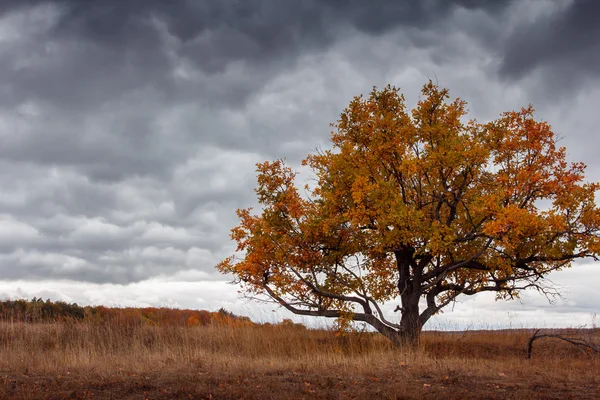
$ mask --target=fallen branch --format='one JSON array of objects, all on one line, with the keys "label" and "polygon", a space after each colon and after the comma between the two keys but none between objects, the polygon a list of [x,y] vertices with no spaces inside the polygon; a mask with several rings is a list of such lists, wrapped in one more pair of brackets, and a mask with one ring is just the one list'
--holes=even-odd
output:
[{"label": "fallen branch", "polygon": [[600,353],[600,347],[589,342],[581,338],[577,337],[570,337],[558,334],[549,333],[541,334],[538,328],[529,340],[528,345],[528,359],[531,359],[533,346],[534,341],[539,339],[548,338],[554,338],[562,340],[575,346],[579,349],[584,352],[589,351]]}]

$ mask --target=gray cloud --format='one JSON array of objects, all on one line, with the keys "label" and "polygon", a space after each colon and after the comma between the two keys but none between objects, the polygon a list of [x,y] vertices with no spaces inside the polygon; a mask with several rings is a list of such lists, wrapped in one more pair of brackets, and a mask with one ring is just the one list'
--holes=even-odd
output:
[{"label": "gray cloud", "polygon": [[[27,35],[25,39],[13,41],[6,45],[0,71],[11,78],[3,84],[3,103],[19,104],[26,99],[38,99],[71,107],[96,106],[108,97],[117,98],[133,90],[142,90],[150,86],[168,101],[185,97],[210,99],[212,105],[218,104],[219,97],[229,105],[239,105],[273,73],[273,69],[289,64],[299,54],[329,47],[347,27],[372,35],[380,35],[390,30],[408,26],[424,30],[432,28],[456,8],[480,9],[493,14],[508,5],[509,1],[410,1],[342,2],[334,0],[285,3],[271,0],[243,1],[180,1],[168,3],[160,0],[100,1],[55,0],[51,1],[4,2],[4,17],[12,19],[14,26],[20,25]],[[251,71],[252,79],[237,81],[229,79],[225,84],[220,78],[236,61]],[[199,87],[179,78],[183,75],[196,74],[205,78]],[[33,4],[35,12],[27,12]],[[198,89],[202,89],[203,95],[198,97]]]},{"label": "gray cloud", "polygon": [[554,88],[564,90],[571,90],[574,86],[589,78],[598,78],[600,69],[600,26],[597,22],[597,17],[600,12],[600,3],[593,0],[572,0],[565,8],[557,7],[555,12],[541,17],[531,23],[523,25],[511,33],[500,69],[501,74],[512,79],[521,78],[537,70],[542,71],[545,83]]}]

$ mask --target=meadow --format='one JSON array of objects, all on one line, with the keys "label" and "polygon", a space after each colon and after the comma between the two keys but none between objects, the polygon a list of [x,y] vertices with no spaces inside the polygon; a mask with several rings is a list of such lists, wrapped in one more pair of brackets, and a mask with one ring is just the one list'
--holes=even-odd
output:
[{"label": "meadow", "polygon": [[[62,319],[42,322],[15,320],[0,321],[0,399],[330,399],[477,399],[482,398],[543,399],[600,399],[600,358],[596,353],[581,351],[576,347],[555,339],[535,341],[532,359],[527,359],[527,344],[533,330],[445,332],[424,332],[419,349],[415,350],[393,348],[381,335],[369,332],[350,332],[343,335],[328,329],[314,330],[286,321],[280,324],[255,324],[245,320],[221,318],[202,324],[155,324],[132,319],[95,320]],[[600,330],[588,329],[576,333],[587,340],[599,342]]]}]

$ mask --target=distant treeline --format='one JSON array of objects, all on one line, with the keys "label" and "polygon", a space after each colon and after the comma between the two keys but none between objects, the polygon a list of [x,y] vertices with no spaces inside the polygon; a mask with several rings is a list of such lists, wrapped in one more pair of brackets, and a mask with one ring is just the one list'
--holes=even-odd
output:
[{"label": "distant treeline", "polygon": [[55,302],[35,297],[31,300],[0,300],[0,321],[9,322],[36,322],[83,321],[97,323],[105,323],[129,325],[143,324],[165,326],[193,326],[213,324],[249,325],[253,324],[248,317],[238,316],[222,308],[216,312],[200,310],[186,310],[166,308],[116,308],[100,306],[80,306],[75,303],[70,304],[62,301]]}]

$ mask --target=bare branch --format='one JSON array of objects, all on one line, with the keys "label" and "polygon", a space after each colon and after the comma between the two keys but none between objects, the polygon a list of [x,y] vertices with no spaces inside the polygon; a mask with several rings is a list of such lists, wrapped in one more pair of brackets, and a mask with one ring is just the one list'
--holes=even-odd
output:
[{"label": "bare branch", "polygon": [[527,358],[531,359],[532,355],[533,345],[534,341],[541,339],[548,338],[555,338],[564,341],[573,345],[583,351],[592,351],[596,353],[600,353],[600,346],[591,343],[581,338],[577,337],[571,337],[559,334],[554,334],[550,333],[544,334],[540,334],[540,329],[537,329],[531,337],[528,342]]}]

